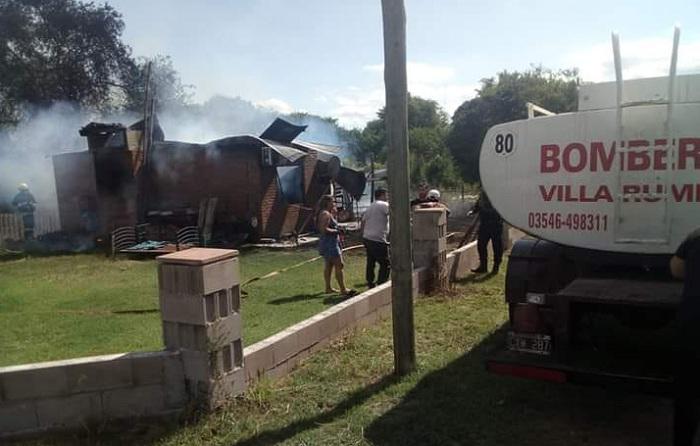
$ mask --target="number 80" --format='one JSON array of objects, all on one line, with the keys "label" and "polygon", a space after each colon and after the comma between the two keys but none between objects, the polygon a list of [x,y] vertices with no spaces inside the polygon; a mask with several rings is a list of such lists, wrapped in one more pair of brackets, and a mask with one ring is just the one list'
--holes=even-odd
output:
[{"label": "number 80", "polygon": [[494,149],[497,154],[509,154],[513,152],[514,148],[514,137],[512,133],[508,133],[504,135],[500,134],[496,135],[495,141],[495,145]]}]

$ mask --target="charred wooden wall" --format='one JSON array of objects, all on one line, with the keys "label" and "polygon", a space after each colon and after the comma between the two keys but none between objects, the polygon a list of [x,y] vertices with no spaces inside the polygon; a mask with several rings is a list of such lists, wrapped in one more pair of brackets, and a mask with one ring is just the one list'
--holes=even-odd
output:
[{"label": "charred wooden wall", "polygon": [[137,184],[133,173],[136,153],[128,150],[120,149],[102,149],[94,153],[95,182],[97,191],[97,205],[99,216],[99,233],[108,233],[119,227],[136,225],[138,221],[137,208]]},{"label": "charred wooden wall", "polygon": [[[302,166],[305,203],[289,204],[283,199],[279,185],[275,166],[262,166],[260,150],[247,147],[218,150],[204,147],[195,148],[189,147],[164,149],[154,154],[151,175],[152,179],[148,194],[149,209],[197,208],[203,198],[218,197],[215,225],[227,225],[239,221],[250,222],[254,216],[257,220],[259,236],[277,238],[298,231],[311,214],[319,198],[327,190],[327,183],[320,179],[316,172],[318,164],[315,151],[295,163]],[[274,164],[284,164],[285,160],[275,154]]]},{"label": "charred wooden wall", "polygon": [[83,205],[90,201],[95,204],[97,200],[97,193],[95,181],[94,162],[93,155],[86,151],[84,152],[66,153],[55,155],[53,161],[59,216],[61,227],[64,231],[73,232],[81,231],[83,227],[81,216]]},{"label": "charred wooden wall", "polygon": [[97,234],[105,234],[120,226],[134,225],[137,221],[136,208],[136,185],[133,175],[133,153],[126,150],[106,150],[98,152],[85,151],[60,154],[53,157],[54,170],[61,228],[69,232],[93,232]]},{"label": "charred wooden wall", "polygon": [[81,152],[56,155],[54,160],[61,224],[68,231],[85,230],[84,214],[86,210],[94,213],[99,222],[98,232],[106,233],[120,226],[133,225],[138,222],[137,213],[138,187],[141,187],[146,211],[194,211],[189,213],[195,219],[202,199],[218,197],[214,226],[230,228],[241,222],[249,223],[256,218],[258,225],[257,230],[260,236],[277,238],[304,229],[321,195],[327,191],[329,180],[318,174],[320,164],[314,151],[294,163],[302,167],[303,175],[304,203],[288,204],[282,196],[274,165],[287,163],[277,153],[272,166],[262,166],[260,149],[248,147],[216,149],[187,144],[180,147],[157,148],[152,153],[145,180],[139,185],[133,175],[133,153],[126,150],[101,150],[97,152]]}]

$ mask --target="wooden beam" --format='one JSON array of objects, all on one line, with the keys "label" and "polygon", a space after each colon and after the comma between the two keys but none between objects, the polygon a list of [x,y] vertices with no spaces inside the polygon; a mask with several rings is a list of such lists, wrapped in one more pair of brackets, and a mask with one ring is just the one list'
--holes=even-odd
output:
[{"label": "wooden beam", "polygon": [[403,0],[382,0],[385,62],[384,70],[386,97],[385,117],[388,149],[387,154],[391,220],[391,230],[390,234],[392,275],[392,308],[395,374],[404,375],[414,370],[416,365],[413,311],[412,285],[412,240],[410,220],[409,176],[408,155],[408,102],[406,60],[406,20]]},{"label": "wooden beam", "polygon": [[144,104],[143,127],[141,135],[141,145],[136,162],[137,169],[135,173],[136,191],[136,204],[137,210],[136,223],[145,223],[148,211],[147,206],[146,191],[149,184],[148,178],[146,178],[146,170],[147,158],[150,148],[149,125],[149,114],[151,111],[151,96],[153,93],[151,90],[151,77],[152,63],[150,60],[147,65],[147,69],[144,90]]}]

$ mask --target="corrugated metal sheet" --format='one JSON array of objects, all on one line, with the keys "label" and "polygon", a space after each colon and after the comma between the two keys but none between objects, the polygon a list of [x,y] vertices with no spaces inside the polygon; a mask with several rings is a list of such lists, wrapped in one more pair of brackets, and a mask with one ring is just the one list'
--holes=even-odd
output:
[{"label": "corrugated metal sheet", "polygon": [[262,139],[275,141],[283,143],[289,143],[295,139],[300,134],[306,130],[307,126],[305,125],[296,125],[277,117],[273,122],[260,136]]},{"label": "corrugated metal sheet", "polygon": [[207,149],[230,150],[236,149],[255,150],[259,150],[264,147],[269,147],[281,156],[291,162],[294,162],[306,155],[306,152],[285,144],[260,138],[252,135],[239,135],[215,140],[205,144],[199,144],[170,141],[158,142],[154,144],[155,150],[184,149],[188,148],[195,149]]},{"label": "corrugated metal sheet", "polygon": [[339,160],[339,154],[341,149],[337,147],[331,146],[315,143],[304,142],[300,141],[301,142],[294,142],[293,145],[305,151],[314,150],[318,155],[318,159],[322,161],[327,162],[331,161],[331,159],[336,158]]},{"label": "corrugated metal sheet", "polygon": [[306,152],[297,149],[291,146],[273,141],[260,138],[263,143],[291,162],[293,162],[305,156],[306,156]]},{"label": "corrugated metal sheet", "polygon": [[340,147],[336,146],[329,145],[311,142],[303,141],[298,141],[293,143],[294,145],[299,146],[303,148],[310,149],[317,151],[322,152],[329,154],[338,156],[342,150]]}]

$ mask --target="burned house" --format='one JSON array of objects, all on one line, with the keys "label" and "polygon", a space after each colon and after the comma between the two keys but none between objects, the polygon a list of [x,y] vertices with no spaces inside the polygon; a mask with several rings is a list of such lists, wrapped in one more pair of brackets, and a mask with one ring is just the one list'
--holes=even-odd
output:
[{"label": "burned house", "polygon": [[160,229],[165,238],[175,229],[187,226],[201,226],[205,220],[211,223],[212,238],[224,244],[246,235],[251,238],[279,238],[307,231],[312,227],[314,209],[321,195],[329,193],[333,187],[345,190],[347,196],[359,197],[364,189],[364,174],[341,166],[338,148],[295,140],[306,128],[278,119],[260,136],[245,135],[228,137],[203,144],[196,144],[164,140],[162,131],[156,126],[150,147],[144,152],[142,141],[142,126],[138,123],[129,128],[116,124],[89,124],[80,131],[88,140],[88,151],[65,153],[53,157],[60,217],[63,230],[106,234],[118,227],[147,223]]},{"label": "burned house", "polygon": [[136,205],[136,173],[139,167],[139,157],[141,153],[141,132],[128,129],[120,124],[91,123],[80,130],[80,134],[88,139],[88,151],[62,153],[53,156],[53,163],[60,222],[63,231],[72,232],[106,234],[116,227],[135,224],[138,219]]}]

